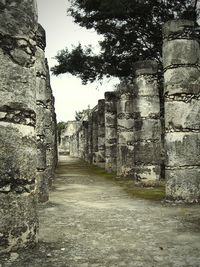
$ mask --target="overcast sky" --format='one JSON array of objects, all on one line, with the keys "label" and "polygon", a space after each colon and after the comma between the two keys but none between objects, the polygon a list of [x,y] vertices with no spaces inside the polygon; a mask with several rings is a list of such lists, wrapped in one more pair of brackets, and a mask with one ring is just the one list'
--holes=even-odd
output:
[{"label": "overcast sky", "polygon": [[[69,6],[69,2],[66,0],[37,0],[38,4],[39,22],[45,28],[46,32],[47,41],[46,56],[48,59],[50,67],[54,66],[56,62],[54,58],[57,52],[58,51],[66,47],[70,48],[72,45],[76,45],[80,42],[82,44],[92,44],[98,51],[98,40],[100,40],[100,36],[96,34],[93,30],[86,30],[73,23],[73,19],[66,14],[66,11]],[[66,121],[74,119],[75,111],[80,111],[87,108],[89,104],[92,109],[97,103],[98,99],[104,98],[104,91],[113,91],[113,85],[116,84],[117,80],[105,81],[102,86],[96,83],[85,85],[87,86],[82,85],[81,80],[69,74],[65,74],[57,77],[51,75],[51,83],[56,102],[55,102],[57,117],[57,121]]]}]

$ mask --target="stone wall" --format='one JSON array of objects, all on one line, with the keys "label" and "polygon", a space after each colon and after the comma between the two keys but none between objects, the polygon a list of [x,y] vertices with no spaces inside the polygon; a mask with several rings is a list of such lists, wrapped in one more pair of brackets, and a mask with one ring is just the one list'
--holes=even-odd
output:
[{"label": "stone wall", "polygon": [[44,31],[37,21],[37,13],[36,2],[33,0],[22,0],[20,1],[7,1],[1,2],[0,17],[0,62],[1,60],[0,70],[0,166],[0,253],[24,247],[32,247],[37,241],[38,237],[38,225],[37,204],[38,198],[43,201],[48,199],[47,173],[46,172],[47,168],[46,145],[54,143],[54,169],[56,164],[55,135],[48,141],[45,125],[46,125],[46,115],[47,105],[49,105],[49,117],[52,117],[51,124],[55,130],[55,115],[53,112],[53,102],[45,103],[46,97],[52,100],[52,92],[48,92],[49,97],[47,97],[48,88],[45,77],[49,77],[44,55],[45,41],[45,35]]}]

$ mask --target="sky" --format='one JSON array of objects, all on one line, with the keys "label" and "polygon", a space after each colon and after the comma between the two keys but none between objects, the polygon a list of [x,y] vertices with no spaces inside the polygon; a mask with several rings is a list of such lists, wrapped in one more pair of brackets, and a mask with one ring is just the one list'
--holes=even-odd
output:
[{"label": "sky", "polygon": [[[57,52],[67,47],[71,48],[72,45],[76,45],[80,43],[84,45],[91,44],[93,45],[95,50],[98,51],[98,41],[102,38],[93,30],[87,30],[79,26],[73,22],[73,18],[67,15],[67,8],[69,8],[69,2],[66,0],[37,0],[38,6],[38,17],[39,23],[43,26],[46,31],[47,44],[46,51],[46,56],[48,60],[50,68],[56,64],[56,60],[54,58]],[[55,105],[57,116],[57,121],[63,121],[74,120],[76,110],[77,111],[81,111],[89,106],[92,108],[97,104],[98,100],[104,98],[104,93],[107,91],[112,91],[115,84],[119,81],[116,79],[104,80],[102,85],[96,82],[88,85],[82,85],[81,80],[78,78],[69,74],[65,74],[58,76],[51,75],[51,84],[55,98]]]}]

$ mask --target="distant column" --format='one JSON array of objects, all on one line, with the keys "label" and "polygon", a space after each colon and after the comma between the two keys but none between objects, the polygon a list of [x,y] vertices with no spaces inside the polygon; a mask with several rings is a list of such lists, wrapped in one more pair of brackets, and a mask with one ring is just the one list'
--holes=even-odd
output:
[{"label": "distant column", "polygon": [[135,159],[134,160],[135,164],[134,169],[135,169],[134,174],[136,180],[145,182],[154,181],[160,179],[161,165],[161,131],[160,108],[159,90],[158,81],[158,66],[156,62],[148,60],[146,61],[140,61],[135,63],[135,87],[133,93],[134,127],[133,127]]},{"label": "distant column", "polygon": [[117,166],[117,97],[115,92],[106,92],[105,95],[105,170],[108,172],[116,172]]},{"label": "distant column", "polygon": [[88,158],[87,162],[91,164],[93,160],[93,143],[92,128],[92,115],[90,114],[88,118]]},{"label": "distant column", "polygon": [[97,165],[100,167],[104,168],[105,166],[105,101],[106,100],[102,99],[98,101],[98,111],[97,115],[98,119],[98,148],[97,161]]},{"label": "distant column", "polygon": [[133,100],[133,86],[130,86],[127,82],[122,82],[118,87],[118,91],[117,114],[117,137],[118,141],[117,146],[117,175],[124,177],[129,177],[134,178],[134,159],[135,161],[134,152],[134,135],[133,131],[134,127]]},{"label": "distant column", "polygon": [[163,28],[163,38],[164,36],[163,51],[164,79],[165,111],[165,138],[166,160],[166,166],[165,173],[167,182],[166,187],[167,198],[174,200],[183,200],[187,202],[196,202],[200,200],[200,96],[200,46],[199,37],[196,33],[195,28],[195,22],[186,20],[179,20],[175,21],[170,21],[165,24]]},{"label": "distant column", "polygon": [[83,159],[87,162],[88,162],[89,152],[89,148],[88,144],[89,140],[88,131],[88,121],[83,121],[83,134],[84,138],[83,143],[84,141],[83,148]]},{"label": "distant column", "polygon": [[93,111],[92,114],[92,162],[93,164],[97,164],[97,160],[98,148],[98,120],[97,111]]}]

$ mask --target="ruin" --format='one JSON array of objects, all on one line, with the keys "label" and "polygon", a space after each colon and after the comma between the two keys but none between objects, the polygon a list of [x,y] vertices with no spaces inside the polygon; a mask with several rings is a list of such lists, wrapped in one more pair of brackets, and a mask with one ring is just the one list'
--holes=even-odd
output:
[{"label": "ruin", "polygon": [[115,92],[106,92],[105,95],[105,170],[108,172],[116,172],[117,168],[117,96]]},{"label": "ruin", "polygon": [[[55,129],[56,123],[53,102],[48,104],[49,99],[53,100],[52,91],[48,90],[49,78],[47,64],[44,57],[45,39],[45,33],[41,26],[37,23],[37,12],[36,1],[30,0],[28,1],[16,1],[1,3],[0,32],[1,39],[0,46],[0,57],[1,61],[0,72],[1,77],[0,86],[0,92],[1,96],[0,105],[0,138],[1,142],[0,159],[0,252],[6,252],[24,247],[31,247],[37,242],[38,236],[38,226],[37,201],[46,201],[48,198],[48,191],[47,176],[50,177],[46,172],[48,168],[48,152],[46,157],[46,145],[48,150],[48,145],[54,147],[52,150],[54,155],[50,164],[53,169],[51,173],[52,178],[56,163]],[[51,131],[52,138],[48,141],[48,135],[46,132],[46,117],[47,105],[49,105],[49,115],[54,132]],[[9,23],[6,22],[9,16]]]},{"label": "ruin", "polygon": [[[106,92],[105,99],[101,99],[93,109],[85,110],[85,115],[78,121],[69,121],[62,132],[59,152],[83,159],[86,162],[105,169],[109,173],[113,172],[119,177],[128,178],[145,183],[158,181],[162,179],[163,157],[162,152],[164,148],[165,154],[164,170],[166,179],[166,196],[168,200],[178,200],[191,203],[200,201],[200,92],[200,49],[199,32],[193,21],[185,20],[174,20],[166,23],[163,27],[163,58],[164,114],[160,113],[163,108],[158,73],[158,64],[153,60],[134,62],[134,81],[121,81],[116,91]],[[37,9],[35,0],[1,1],[0,18],[0,58],[1,62],[0,71],[0,140],[1,144],[0,155],[0,253],[34,246],[37,242],[39,230],[37,208],[38,202],[46,202],[49,197],[49,190],[53,182],[58,159],[57,148],[57,126],[54,99],[50,82],[50,74],[47,60],[45,56],[46,39],[44,30],[37,20]],[[165,126],[161,121],[164,115]],[[6,22],[9,16],[9,23]]]},{"label": "ruin", "polygon": [[[151,60],[135,62],[135,79],[132,81],[122,81],[115,92],[105,92],[105,101],[100,100],[97,106],[92,109],[88,120],[88,126],[85,130],[85,136],[87,136],[87,144],[88,154],[90,159],[85,159],[83,153],[77,153],[77,156],[104,169],[108,172],[116,172],[117,176],[130,178],[137,182],[147,183],[156,182],[166,177],[166,196],[167,200],[181,200],[185,202],[199,202],[199,159],[200,155],[199,142],[199,63],[195,61],[199,58],[200,51],[198,35],[193,22],[182,20],[170,21],[165,24],[163,28],[163,35],[164,39],[163,48],[164,83],[164,92],[165,114],[163,111],[161,89],[163,84],[160,84],[158,64]],[[164,165],[163,162],[163,148],[165,152]],[[78,138],[79,147],[82,141]],[[165,122],[165,127],[164,129],[163,114]]]},{"label": "ruin", "polygon": [[133,87],[129,84],[123,81],[118,87],[118,91],[117,112],[117,175],[123,177],[134,177],[134,148],[133,143],[134,139],[133,130],[134,123],[133,112]]},{"label": "ruin", "polygon": [[158,66],[156,62],[148,60],[149,61],[141,61],[135,63],[135,77],[133,93],[133,125],[134,153],[134,176],[136,180],[142,181],[142,180],[146,181],[159,180],[161,172],[161,131],[162,133],[161,125],[160,102],[159,96],[158,75]]},{"label": "ruin", "polygon": [[199,97],[200,89],[200,73],[199,69],[200,45],[198,31],[196,31],[194,21],[180,20],[178,21],[170,21],[165,24],[163,28],[163,36],[164,40],[163,47],[164,86],[165,106],[165,134],[166,170],[166,190],[167,198],[171,199],[182,200],[189,202],[199,201],[200,199],[200,123],[200,101]]}]

